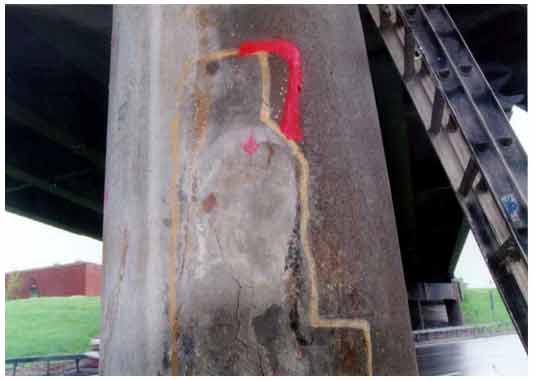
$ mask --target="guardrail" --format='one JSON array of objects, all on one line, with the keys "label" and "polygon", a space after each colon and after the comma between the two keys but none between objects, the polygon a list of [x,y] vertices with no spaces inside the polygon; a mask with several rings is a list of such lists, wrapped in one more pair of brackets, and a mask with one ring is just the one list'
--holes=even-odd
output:
[{"label": "guardrail", "polygon": [[442,341],[450,339],[461,339],[481,337],[485,337],[510,333],[515,331],[511,322],[494,322],[496,323],[491,323],[476,325],[470,325],[450,327],[417,330],[413,331],[414,340],[416,344],[423,344],[425,343]]},{"label": "guardrail", "polygon": [[76,374],[81,373],[79,365],[80,360],[85,359],[90,359],[91,357],[84,353],[80,354],[57,355],[37,356],[32,356],[7,359],[5,359],[6,369],[9,364],[13,365],[12,371],[12,375],[15,376],[18,364],[36,362],[47,362],[46,376],[50,375],[50,362],[57,361],[75,361],[76,367]]}]

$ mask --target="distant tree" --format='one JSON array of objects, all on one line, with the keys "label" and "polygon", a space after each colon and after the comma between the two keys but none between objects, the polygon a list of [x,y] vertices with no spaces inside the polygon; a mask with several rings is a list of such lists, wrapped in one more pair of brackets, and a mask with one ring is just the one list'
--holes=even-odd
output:
[{"label": "distant tree", "polygon": [[6,288],[6,299],[11,300],[11,299],[15,299],[19,290],[21,289],[22,285],[22,277],[20,273],[18,272],[14,272],[9,274],[7,281]]}]

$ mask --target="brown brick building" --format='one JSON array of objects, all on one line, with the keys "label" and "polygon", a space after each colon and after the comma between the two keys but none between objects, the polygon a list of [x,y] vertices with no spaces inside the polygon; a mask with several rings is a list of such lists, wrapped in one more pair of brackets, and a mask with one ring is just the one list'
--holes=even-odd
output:
[{"label": "brown brick building", "polygon": [[[16,272],[21,274],[21,285],[14,294],[14,298],[24,298],[35,297],[85,295],[90,296],[99,296],[101,289],[101,265],[92,263],[78,261],[74,263],[26,270]],[[14,272],[6,273],[5,280],[6,290],[9,276]]]}]

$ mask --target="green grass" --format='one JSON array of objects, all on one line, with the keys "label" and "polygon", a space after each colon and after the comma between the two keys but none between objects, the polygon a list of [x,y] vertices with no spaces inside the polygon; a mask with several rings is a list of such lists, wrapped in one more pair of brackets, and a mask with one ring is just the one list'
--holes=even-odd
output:
[{"label": "green grass", "polygon": [[[466,324],[479,324],[495,322],[509,322],[510,319],[502,300],[497,290],[495,289],[467,288],[464,292],[464,300],[461,306],[464,316],[464,320]],[[494,306],[493,313],[491,309],[490,292],[493,294]]]},{"label": "green grass", "polygon": [[88,351],[90,339],[98,335],[100,327],[100,297],[95,297],[74,296],[72,297],[48,297],[6,301],[5,308],[6,358],[35,355],[68,354]]},{"label": "green grass", "polygon": [[[6,301],[6,358],[35,355],[63,354],[80,353],[88,349],[90,339],[98,334],[100,327],[100,297],[89,297],[75,296],[73,297],[45,297]],[[500,321],[506,322],[510,321],[504,305],[496,289],[473,289],[469,288],[464,291],[464,301],[461,306],[464,314],[465,324],[479,324]],[[489,291],[493,291],[494,307],[493,314],[490,305]]]}]

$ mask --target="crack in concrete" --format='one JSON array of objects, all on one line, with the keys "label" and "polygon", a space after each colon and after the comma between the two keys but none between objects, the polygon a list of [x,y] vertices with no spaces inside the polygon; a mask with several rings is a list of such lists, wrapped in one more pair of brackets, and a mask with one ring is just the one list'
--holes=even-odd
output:
[{"label": "crack in concrete", "polygon": [[265,371],[264,371],[262,358],[259,345],[255,345],[257,346],[257,354],[259,363],[260,374],[261,376],[265,376]]},{"label": "crack in concrete", "polygon": [[232,276],[238,287],[235,314],[235,318],[237,321],[236,341],[237,340],[239,340],[239,336],[241,324],[241,321],[239,315],[240,300],[241,288],[242,288],[239,282],[236,278]]}]

